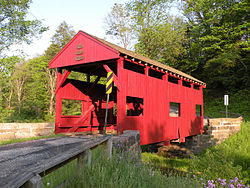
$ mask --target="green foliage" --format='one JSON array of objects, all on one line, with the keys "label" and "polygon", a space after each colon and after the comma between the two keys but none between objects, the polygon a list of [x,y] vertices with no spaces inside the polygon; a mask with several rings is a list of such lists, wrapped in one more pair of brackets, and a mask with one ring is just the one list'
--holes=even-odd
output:
[{"label": "green foliage", "polygon": [[82,115],[82,101],[78,100],[74,100],[62,99],[62,113],[60,114],[65,115]]},{"label": "green foliage", "polygon": [[175,66],[179,59],[185,54],[186,50],[183,45],[186,39],[185,36],[185,25],[181,18],[177,17],[170,16],[167,10],[169,10],[171,5],[172,0],[157,0],[137,1],[131,0],[124,4],[115,4],[112,10],[106,18],[106,24],[107,26],[106,33],[113,36],[117,39],[123,44],[125,48],[130,44],[132,39],[135,39],[135,51],[143,55],[162,62],[171,65]]},{"label": "green foliage", "polygon": [[0,54],[3,55],[1,51],[6,50],[13,44],[22,43],[24,42],[29,44],[34,36],[42,33],[48,29],[47,27],[43,27],[41,21],[37,20],[38,19],[32,20],[25,19],[27,18],[27,16],[28,10],[32,1],[30,0],[1,0],[0,3],[1,8],[0,11]]},{"label": "green foliage", "polygon": [[0,92],[1,94],[0,99],[1,107],[0,120],[3,122],[33,122],[54,121],[55,88],[56,84],[56,71],[49,69],[48,64],[49,62],[73,36],[75,33],[69,25],[65,21],[59,25],[55,35],[52,38],[52,43],[43,56],[37,57],[27,61],[17,57],[11,57],[0,60],[0,74],[1,78],[0,83]]},{"label": "green foliage", "polygon": [[250,85],[249,78],[250,73],[249,44],[249,8],[250,6],[249,1],[245,0],[236,1],[236,0],[227,1],[221,0],[213,0],[209,1],[203,0],[192,0],[187,2],[184,9],[186,18],[188,18],[188,37],[189,35],[188,55],[178,67],[207,82],[209,88],[218,89],[226,91],[231,91],[235,89],[243,88]]},{"label": "green foliage", "polygon": [[14,56],[13,57],[9,57],[4,59],[0,59],[0,78],[1,76],[0,83],[0,109],[0,120],[3,121],[7,117],[13,112],[13,105],[12,105],[14,94],[15,96],[15,88],[16,90],[15,83],[13,82],[17,81],[16,66],[24,59]]},{"label": "green foliage", "polygon": [[154,25],[140,31],[140,36],[138,42],[135,47],[137,52],[141,54],[161,62],[169,65],[175,67],[177,66],[178,62],[186,52],[186,50],[182,44],[186,42],[185,33],[186,30],[184,22],[180,18],[168,16],[168,21],[160,23],[156,26]]}]

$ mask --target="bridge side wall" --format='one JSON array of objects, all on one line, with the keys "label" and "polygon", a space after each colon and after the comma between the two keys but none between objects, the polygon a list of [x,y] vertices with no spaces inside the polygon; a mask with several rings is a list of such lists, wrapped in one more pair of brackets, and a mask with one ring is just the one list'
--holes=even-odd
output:
[{"label": "bridge side wall", "polygon": [[0,123],[0,141],[8,140],[12,139],[31,138],[29,137],[45,136],[51,135],[54,133],[55,125],[54,123]]}]

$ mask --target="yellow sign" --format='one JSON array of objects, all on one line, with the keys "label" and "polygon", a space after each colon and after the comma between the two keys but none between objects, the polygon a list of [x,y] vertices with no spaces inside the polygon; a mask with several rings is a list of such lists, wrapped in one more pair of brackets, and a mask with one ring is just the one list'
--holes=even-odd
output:
[{"label": "yellow sign", "polygon": [[106,94],[110,94],[112,92],[113,80],[113,72],[111,71],[112,72],[108,72],[107,75],[106,91]]}]

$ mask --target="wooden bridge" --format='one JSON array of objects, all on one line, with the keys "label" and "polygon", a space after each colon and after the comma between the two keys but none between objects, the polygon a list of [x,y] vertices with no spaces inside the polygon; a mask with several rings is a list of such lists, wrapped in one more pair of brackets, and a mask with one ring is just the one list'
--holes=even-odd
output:
[{"label": "wooden bridge", "polygon": [[78,167],[82,165],[86,156],[88,159],[87,161],[90,165],[91,161],[91,150],[99,145],[103,145],[107,155],[107,157],[111,157],[112,153],[112,141],[111,136],[102,136],[86,135],[84,136],[66,137],[62,137],[39,140],[8,145],[0,146],[0,187],[3,188],[30,187],[29,188],[37,187],[42,187],[42,181],[41,177],[55,170],[65,164],[73,160],[73,159],[77,159],[77,165]]}]

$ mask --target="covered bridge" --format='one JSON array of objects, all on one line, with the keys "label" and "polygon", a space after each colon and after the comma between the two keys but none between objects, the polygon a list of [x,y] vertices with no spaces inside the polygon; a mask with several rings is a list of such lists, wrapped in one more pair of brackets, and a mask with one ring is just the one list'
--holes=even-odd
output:
[{"label": "covered bridge", "polygon": [[[107,72],[114,71],[114,82],[115,86],[111,94],[108,109],[108,117],[107,130],[114,130],[121,134],[125,130],[139,130],[141,135],[141,145],[176,139],[185,140],[185,137],[200,134],[203,128],[203,88],[207,87],[203,82],[191,76],[180,71],[133,52],[81,31],[79,31],[67,45],[53,58],[49,64],[49,68],[57,68],[56,101],[56,106],[55,133],[92,131],[102,131],[104,124],[104,117],[106,105],[105,83],[99,81],[107,77]],[[68,78],[73,72],[84,73],[86,80],[82,81]],[[63,108],[67,107],[72,108],[72,104],[77,112],[69,114]],[[91,81],[94,77],[95,81]]]}]

